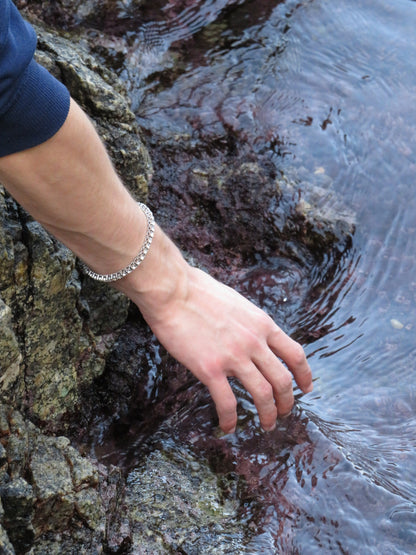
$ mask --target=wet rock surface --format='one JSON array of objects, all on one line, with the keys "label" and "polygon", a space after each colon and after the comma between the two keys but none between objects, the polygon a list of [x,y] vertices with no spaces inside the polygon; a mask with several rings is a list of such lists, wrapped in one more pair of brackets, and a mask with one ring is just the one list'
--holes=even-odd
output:
[{"label": "wet rock surface", "polygon": [[[162,142],[154,146],[153,152],[157,169],[150,196],[161,219],[184,250],[210,265],[228,266],[227,256],[232,257],[237,264],[248,263],[274,255],[282,255],[292,260],[296,259],[308,266],[321,261],[328,256],[338,258],[349,248],[355,227],[354,215],[334,198],[328,198],[327,192],[319,184],[319,178],[313,176],[309,182],[280,174],[269,163],[246,150],[245,145],[239,145],[238,152],[222,153],[199,160],[199,153],[194,152],[179,141],[179,145],[174,151]],[[173,203],[176,208],[174,212],[169,208]]]},{"label": "wet rock surface", "polygon": [[[0,384],[0,550],[6,554],[21,553],[242,553],[250,537],[250,527],[241,502],[241,490],[250,486],[249,462],[236,463],[232,446],[217,437],[214,412],[204,389],[164,352],[138,314],[121,295],[80,275],[75,257],[37,224],[1,189],[0,200]],[[122,85],[115,75],[93,55],[91,45],[73,31],[78,24],[91,22],[99,9],[110,21],[114,3],[78,2],[22,2],[39,34],[38,60],[69,87],[71,93],[93,119],[123,180],[139,200],[148,195],[159,220],[183,249],[190,260],[254,297],[260,289],[286,287],[304,297],[310,290],[304,285],[312,265],[324,258],[334,261],[348,248],[354,228],[353,217],[330,199],[323,204],[324,191],[315,177],[304,192],[295,176],[279,174],[231,133],[221,138],[205,157],[188,137],[173,137],[168,142],[146,137],[156,173],[150,192],[147,187],[154,167]],[[194,426],[206,427],[206,436],[176,433],[185,406],[196,411]],[[280,278],[260,279],[255,270],[267,260],[279,261],[290,257],[294,265],[281,265]],[[39,17],[75,33],[71,35],[53,32],[42,25]],[[283,295],[277,309],[285,316]]]}]

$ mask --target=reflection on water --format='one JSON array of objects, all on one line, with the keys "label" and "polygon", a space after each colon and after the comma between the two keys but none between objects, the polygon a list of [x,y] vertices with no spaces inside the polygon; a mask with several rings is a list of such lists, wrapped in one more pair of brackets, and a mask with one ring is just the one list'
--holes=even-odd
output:
[{"label": "reflection on water", "polygon": [[[129,13],[130,27],[119,72],[128,85],[139,122],[148,133],[150,144],[174,137],[207,146],[230,133],[301,184],[312,180],[355,212],[357,225],[353,246],[338,264],[326,272],[325,263],[308,275],[294,262],[275,259],[246,269],[233,283],[260,304],[290,331],[305,341],[315,376],[315,392],[299,400],[296,410],[273,434],[263,436],[253,424],[253,406],[240,393],[246,409],[237,436],[221,440],[233,461],[233,470],[245,477],[250,519],[257,524],[248,552],[269,553],[411,553],[416,545],[416,389],[413,384],[416,362],[414,334],[416,323],[416,133],[416,3],[409,0],[315,1],[169,1],[147,9],[145,21],[139,22],[140,9]],[[206,413],[193,406],[191,415],[184,410],[171,428],[186,441],[188,432],[200,424],[199,448],[214,461],[213,449],[203,449],[213,431]],[[123,43],[114,39],[114,52]]]}]

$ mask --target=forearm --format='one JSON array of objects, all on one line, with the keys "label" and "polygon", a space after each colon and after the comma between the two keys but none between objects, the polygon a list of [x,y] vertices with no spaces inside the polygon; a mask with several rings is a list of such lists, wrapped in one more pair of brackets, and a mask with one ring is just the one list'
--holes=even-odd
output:
[{"label": "forearm", "polygon": [[[110,273],[125,267],[137,254],[143,241],[147,225],[145,216],[119,179],[91,122],[76,104],[72,102],[68,118],[59,132],[48,141],[36,147],[0,159],[0,179],[14,198],[38,221],[98,273]],[[157,268],[161,269],[160,253],[163,252],[164,264],[182,265],[182,258],[177,250],[160,229],[156,229],[153,245],[146,258],[147,272],[145,266],[116,285],[130,296],[137,296],[141,277],[143,290],[148,290],[151,284],[155,285]]]},{"label": "forearm", "polygon": [[98,271],[105,273],[125,264],[132,258],[145,232],[146,221],[113,170],[105,150],[88,119],[73,101],[68,117],[61,130],[48,141],[38,146],[0,159],[0,179],[15,199],[42,224]]}]

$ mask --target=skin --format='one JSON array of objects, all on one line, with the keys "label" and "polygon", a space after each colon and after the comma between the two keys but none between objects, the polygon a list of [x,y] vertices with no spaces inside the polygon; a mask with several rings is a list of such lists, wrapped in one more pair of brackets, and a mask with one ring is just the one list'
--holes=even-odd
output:
[{"label": "skin", "polygon": [[[276,418],[290,413],[294,402],[292,383],[294,379],[304,393],[312,391],[312,375],[302,347],[288,336],[261,310],[235,291],[188,264],[177,248],[161,229],[156,225],[155,237],[144,261],[134,272],[112,285],[129,297],[138,307],[154,333],[169,352],[207,386],[216,406],[220,426],[225,433],[233,432],[237,423],[236,400],[227,378],[233,376],[240,381],[253,398],[264,430],[272,430],[276,424]],[[71,101],[70,113],[62,128],[49,141],[30,149],[0,158],[0,180],[14,198],[47,229],[98,273],[110,273],[125,267],[136,255],[143,241],[147,224],[145,216],[119,179],[91,122],[75,102]]]}]

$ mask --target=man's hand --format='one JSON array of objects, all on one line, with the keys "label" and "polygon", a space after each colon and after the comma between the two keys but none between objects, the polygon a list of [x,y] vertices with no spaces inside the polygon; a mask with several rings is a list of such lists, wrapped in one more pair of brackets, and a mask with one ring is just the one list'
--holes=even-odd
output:
[{"label": "man's hand", "polygon": [[[154,252],[143,264],[143,268],[124,280],[136,284],[144,291],[138,296],[121,281],[117,287],[123,290],[134,300],[157,337],[167,350],[193,373],[208,388],[216,406],[220,426],[225,433],[234,432],[237,420],[236,399],[227,378],[236,377],[251,395],[257,408],[263,429],[272,430],[276,424],[276,417],[288,414],[291,410],[294,402],[292,382],[293,376],[303,392],[310,392],[312,388],[312,375],[302,347],[283,332],[265,313],[234,290],[217,281],[204,272],[186,264],[170,241],[158,229],[156,237],[158,252],[164,252],[164,260],[156,261]],[[146,276],[153,275],[159,278],[151,281],[146,288]],[[168,269],[166,278],[158,269],[163,266]]]}]

